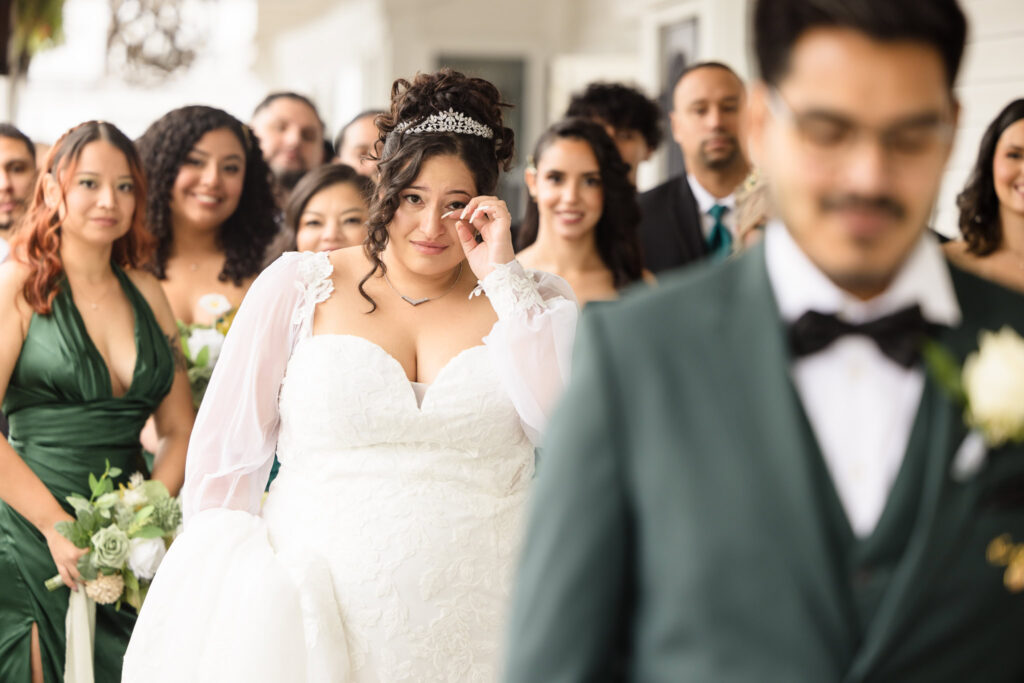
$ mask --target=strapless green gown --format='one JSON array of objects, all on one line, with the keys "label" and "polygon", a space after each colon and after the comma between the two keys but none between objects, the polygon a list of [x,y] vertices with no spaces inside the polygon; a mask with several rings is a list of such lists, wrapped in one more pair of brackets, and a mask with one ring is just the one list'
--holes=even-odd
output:
[{"label": "strapless green gown", "polygon": [[[173,381],[174,363],[169,344],[146,301],[124,272],[113,268],[134,311],[137,362],[127,394],[113,398],[108,368],[87,333],[66,281],[62,282],[50,315],[33,314],[24,344],[12,374],[2,408],[10,420],[10,443],[68,512],[72,512],[65,498],[75,491],[88,497],[88,475],[103,473],[106,460],[122,470],[121,481],[141,467],[139,435],[144,423],[169,390]],[[47,683],[63,681],[65,650],[65,622],[69,588],[48,592],[43,583],[57,572],[42,534],[22,516],[0,500],[0,682],[29,683],[31,624],[38,624],[44,675]],[[100,604],[96,613],[95,676],[96,683],[120,682],[121,663],[135,620],[135,611],[125,604],[120,611]]]}]

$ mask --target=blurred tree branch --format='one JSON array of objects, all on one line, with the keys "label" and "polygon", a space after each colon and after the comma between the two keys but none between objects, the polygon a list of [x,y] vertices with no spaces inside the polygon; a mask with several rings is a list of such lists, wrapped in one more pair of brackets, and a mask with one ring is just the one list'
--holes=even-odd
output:
[{"label": "blurred tree branch", "polygon": [[17,110],[17,94],[20,84],[24,79],[33,56],[40,51],[60,44],[63,40],[63,14],[64,0],[14,0],[3,4],[7,6],[4,13],[7,25],[3,27],[3,40],[2,73],[8,76],[8,90],[6,120],[12,120]]}]

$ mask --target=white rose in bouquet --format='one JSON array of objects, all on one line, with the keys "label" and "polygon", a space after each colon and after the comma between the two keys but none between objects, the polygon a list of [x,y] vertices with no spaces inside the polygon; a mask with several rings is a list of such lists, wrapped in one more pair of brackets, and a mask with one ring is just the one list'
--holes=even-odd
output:
[{"label": "white rose in bouquet", "polygon": [[166,547],[162,538],[135,538],[131,540],[127,564],[129,568],[139,580],[149,580],[153,578],[166,552]]},{"label": "white rose in bouquet", "polygon": [[969,423],[982,433],[990,446],[998,446],[1008,441],[1024,439],[1024,340],[1008,326],[996,333],[985,331],[980,334],[979,350],[967,358],[964,364],[962,378],[969,409]]},{"label": "white rose in bouquet", "polygon": [[212,318],[216,319],[230,311],[232,306],[229,300],[222,294],[212,293],[201,296],[197,303],[198,307]]},{"label": "white rose in bouquet", "polygon": [[204,346],[208,349],[208,355],[207,367],[214,367],[224,342],[224,337],[216,328],[195,328],[191,332],[187,341],[194,358],[198,356]]}]

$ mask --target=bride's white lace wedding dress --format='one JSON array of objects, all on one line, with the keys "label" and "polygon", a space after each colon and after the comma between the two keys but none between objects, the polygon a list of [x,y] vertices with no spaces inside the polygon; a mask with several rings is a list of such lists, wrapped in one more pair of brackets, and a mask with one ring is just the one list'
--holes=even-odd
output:
[{"label": "bride's white lace wedding dress", "polygon": [[[331,266],[325,254],[289,254],[258,279],[235,320],[193,433],[184,489],[186,527],[165,558],[144,605],[125,660],[124,681],[495,681],[504,616],[518,546],[525,498],[533,473],[533,441],[567,375],[576,311],[571,291],[558,277],[526,273],[515,263],[500,267],[481,284],[500,318],[483,344],[456,355],[425,390],[409,382],[401,365],[374,342],[350,335],[310,335],[313,308],[331,294]],[[260,501],[276,446],[281,469],[261,510]]]}]

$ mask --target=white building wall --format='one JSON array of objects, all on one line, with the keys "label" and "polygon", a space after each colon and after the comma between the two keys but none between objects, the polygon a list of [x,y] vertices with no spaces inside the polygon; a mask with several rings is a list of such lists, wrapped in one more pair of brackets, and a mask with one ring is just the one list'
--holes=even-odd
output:
[{"label": "white building wall", "polygon": [[953,154],[948,165],[938,201],[934,225],[948,235],[957,234],[958,213],[955,202],[956,195],[960,192],[974,163],[982,134],[1001,109],[1013,99],[1024,97],[1024,3],[1019,0],[961,0],[970,22],[970,32],[957,90],[962,109],[959,128]]}]

